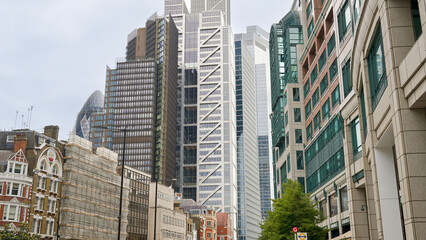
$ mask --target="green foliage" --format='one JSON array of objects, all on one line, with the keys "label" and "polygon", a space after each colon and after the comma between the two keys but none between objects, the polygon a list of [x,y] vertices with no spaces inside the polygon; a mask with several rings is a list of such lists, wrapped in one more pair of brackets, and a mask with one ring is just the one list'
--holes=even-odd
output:
[{"label": "green foliage", "polygon": [[14,229],[8,224],[7,223],[4,230],[0,231],[0,239],[5,240],[40,240],[40,236],[35,234],[30,233],[28,224],[21,224],[21,227],[18,229]]},{"label": "green foliage", "polygon": [[291,228],[298,227],[299,232],[307,232],[308,239],[324,239],[329,229],[322,228],[317,225],[324,220],[320,212],[316,207],[316,203],[311,203],[309,199],[309,195],[303,193],[302,187],[299,182],[288,179],[284,186],[284,192],[285,192],[281,198],[273,200],[273,211],[268,211],[268,217],[265,222],[261,225],[262,233],[259,240],[292,240],[295,238]]}]

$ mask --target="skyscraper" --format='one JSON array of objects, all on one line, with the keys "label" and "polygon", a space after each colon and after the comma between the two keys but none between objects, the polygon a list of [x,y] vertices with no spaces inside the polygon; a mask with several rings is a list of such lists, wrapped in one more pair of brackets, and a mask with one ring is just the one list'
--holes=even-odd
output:
[{"label": "skyscraper", "polygon": [[145,172],[154,173],[153,161],[156,163],[155,176],[160,182],[167,180],[168,184],[175,177],[176,121],[176,106],[177,50],[178,38],[176,26],[171,18],[158,17],[155,13],[148,20],[145,28],[138,29],[129,34],[126,55],[126,60],[118,60],[116,69],[107,69],[105,104],[106,109],[104,114],[99,114],[94,117],[93,125],[111,128],[107,130],[94,128],[92,137],[95,145],[101,144],[116,151],[122,157],[124,138],[124,131],[116,131],[125,128],[127,129],[125,156],[125,164]]},{"label": "skyscraper", "polygon": [[271,123],[268,116],[271,114],[270,83],[269,54],[269,34],[264,30],[258,26],[248,26],[246,33],[241,34],[242,42],[246,47],[254,60],[255,68],[255,85],[257,125],[258,164],[259,166],[259,179],[261,202],[261,211],[263,220],[267,215],[267,211],[271,209],[271,192],[272,180],[271,176],[272,166],[271,138],[270,134],[271,130]]},{"label": "skyscraper", "polygon": [[[233,35],[226,19],[230,17],[226,7],[225,12],[204,7],[188,14],[184,13],[184,1],[171,1],[165,0],[165,14],[171,13],[179,31],[178,60],[179,69],[178,80],[178,125],[177,142],[178,186],[184,198],[191,198],[202,204],[214,207],[217,212],[237,213],[236,153],[235,79],[234,68],[234,44]],[[191,9],[198,4],[205,4],[205,1],[192,1]],[[232,216],[232,224],[235,233],[236,219]],[[171,6],[182,10],[181,12],[173,11]]]},{"label": "skyscraper", "polygon": [[225,22],[226,25],[230,25],[231,21],[230,14],[230,0],[191,0],[191,14],[197,14],[208,11],[212,11],[217,10],[221,11],[224,18]]},{"label": "skyscraper", "polygon": [[254,59],[245,45],[243,41],[243,34],[235,34],[235,56],[236,78],[236,106],[237,128],[237,173],[238,195],[238,239],[257,239],[260,234],[260,228],[259,223],[261,222],[260,203],[260,198],[258,160],[258,156],[256,120],[256,97],[255,64]]},{"label": "skyscraper", "polygon": [[73,130],[73,133],[80,137],[81,137],[87,140],[90,138],[90,126],[91,122],[92,114],[97,113],[102,113],[104,109],[104,96],[102,92],[98,90],[94,92],[93,92],[87,100],[78,114]]}]

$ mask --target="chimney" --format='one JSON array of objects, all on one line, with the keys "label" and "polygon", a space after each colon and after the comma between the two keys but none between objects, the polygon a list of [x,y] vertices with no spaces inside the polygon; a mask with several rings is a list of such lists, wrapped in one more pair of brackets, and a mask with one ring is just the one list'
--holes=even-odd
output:
[{"label": "chimney", "polygon": [[44,135],[45,135],[56,140],[58,140],[59,131],[59,127],[55,125],[51,125],[49,126],[45,126],[44,131]]},{"label": "chimney", "polygon": [[14,139],[14,151],[15,153],[21,150],[25,153],[25,151],[27,143],[27,138],[25,133],[17,133]]}]

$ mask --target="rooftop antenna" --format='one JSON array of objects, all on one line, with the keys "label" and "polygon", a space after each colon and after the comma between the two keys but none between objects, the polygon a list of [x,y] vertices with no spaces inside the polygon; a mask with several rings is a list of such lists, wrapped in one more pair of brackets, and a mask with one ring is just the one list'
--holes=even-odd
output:
[{"label": "rooftop antenna", "polygon": [[18,114],[18,109],[16,112],[15,120],[14,129],[16,129],[16,126]]},{"label": "rooftop antenna", "polygon": [[22,116],[21,129],[25,128],[24,127],[24,114],[22,114]]},{"label": "rooftop antenna", "polygon": [[[29,114],[30,114],[30,108],[27,109],[29,111],[27,112],[27,121],[26,121],[26,125],[28,125],[28,122],[29,122]],[[28,127],[28,126],[27,126]]]},{"label": "rooftop antenna", "polygon": [[33,108],[33,106],[30,107],[29,119],[28,128],[30,129],[31,120]]}]

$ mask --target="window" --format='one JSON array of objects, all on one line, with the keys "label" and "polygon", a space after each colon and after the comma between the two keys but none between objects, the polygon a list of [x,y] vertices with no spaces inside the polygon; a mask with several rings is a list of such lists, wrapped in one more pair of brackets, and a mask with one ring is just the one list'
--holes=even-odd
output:
[{"label": "window", "polygon": [[299,170],[303,170],[304,168],[304,162],[303,155],[303,151],[296,151],[297,165],[297,169]]},{"label": "window", "polygon": [[4,205],[3,216],[3,220],[12,221],[18,221],[19,215],[19,208],[18,206],[10,205]]},{"label": "window", "polygon": [[40,165],[40,169],[46,171],[46,161],[42,160],[41,164]]},{"label": "window", "polygon": [[318,130],[319,128],[320,130],[321,124],[321,115],[319,110],[318,113],[315,115],[314,120],[314,131]]},{"label": "window", "polygon": [[46,183],[46,177],[39,176],[38,181],[38,188],[43,189],[45,189]]},{"label": "window", "polygon": [[328,81],[328,73],[326,74],[325,75],[321,81],[320,86],[321,92],[321,96],[324,96],[324,92],[325,93],[327,89],[329,84]]},{"label": "window", "polygon": [[418,2],[417,0],[411,0],[411,10],[413,23],[415,38],[416,40],[422,33],[422,28],[419,9]]},{"label": "window", "polygon": [[197,88],[185,88],[185,104],[197,104]]},{"label": "window", "polygon": [[3,187],[4,183],[2,182],[0,182],[0,195],[3,195]]},{"label": "window", "polygon": [[52,169],[52,173],[56,175],[58,174],[58,166],[55,164]]},{"label": "window", "polygon": [[197,126],[185,126],[184,129],[184,142],[185,144],[196,143],[197,139]]},{"label": "window", "polygon": [[351,26],[351,14],[349,5],[349,1],[346,1],[339,13],[338,15],[338,19],[339,37],[340,41],[342,41],[346,35]]},{"label": "window", "polygon": [[287,92],[284,92],[284,106],[288,105],[287,104]]},{"label": "window", "polygon": [[20,174],[21,173],[22,165],[21,164],[17,164],[16,162],[15,166],[14,173]]},{"label": "window", "polygon": [[293,101],[300,101],[300,97],[299,88],[293,88]]},{"label": "window", "polygon": [[327,215],[326,207],[327,203],[326,204],[326,199],[325,199],[321,201],[320,200],[319,207],[320,211],[322,215],[322,216],[326,217]]},{"label": "window", "polygon": [[19,191],[19,184],[17,183],[13,183],[12,186],[12,190],[10,194],[10,195],[17,196]]},{"label": "window", "polygon": [[312,2],[310,1],[307,7],[306,11],[307,21],[309,18],[311,13],[312,7]]},{"label": "window", "polygon": [[337,76],[338,69],[337,68],[337,60],[335,59],[331,65],[330,68],[329,72],[330,74],[330,81],[331,83],[334,79],[336,75]]},{"label": "window", "polygon": [[307,140],[313,139],[312,138],[312,123],[310,123],[306,129]]},{"label": "window", "polygon": [[306,119],[310,116],[311,112],[311,101],[308,101],[308,103],[305,107],[305,119]]},{"label": "window", "polygon": [[284,123],[285,127],[288,125],[288,112],[285,113]]},{"label": "window", "polygon": [[343,84],[344,96],[345,97],[349,94],[352,89],[351,80],[351,78],[350,73],[351,75],[350,68],[350,58],[344,65],[342,69]]},{"label": "window", "polygon": [[295,143],[303,143],[302,134],[302,130],[300,129],[295,129]]},{"label": "window", "polygon": [[301,112],[300,108],[294,108],[294,121],[297,122],[301,122]]},{"label": "window", "polygon": [[362,86],[360,98],[361,98],[361,109],[362,117],[363,129],[364,139],[366,138],[367,132],[367,117],[365,107],[364,93],[364,89]]},{"label": "window", "polygon": [[297,179],[300,184],[301,184],[303,192],[305,192],[305,178],[303,177],[298,177]]},{"label": "window", "polygon": [[332,101],[332,106],[333,108],[338,104],[340,103],[340,93],[339,86],[338,84],[332,93],[332,97],[331,95]]},{"label": "window", "polygon": [[35,219],[34,217],[33,224],[33,228],[32,228],[34,233],[40,234],[41,232],[41,219]]},{"label": "window", "polygon": [[310,83],[309,79],[308,79],[304,86],[304,96],[306,100],[307,95],[309,94],[310,88]]},{"label": "window", "polygon": [[368,54],[368,68],[370,84],[370,88],[372,100],[372,107],[374,111],[380,99],[383,94],[385,89],[387,86],[387,80],[386,73],[385,60],[382,40],[381,27],[379,26],[377,30],[370,50]]},{"label": "window", "polygon": [[344,188],[340,189],[340,200],[341,212],[343,212],[349,210],[348,199],[347,187],[345,186]]},{"label": "window", "polygon": [[328,55],[329,59],[331,54],[335,48],[336,43],[335,42],[335,35],[333,32],[333,34],[330,38],[327,44]]},{"label": "window", "polygon": [[312,19],[310,23],[309,23],[307,31],[308,31],[308,38],[309,38],[313,30],[313,21]]},{"label": "window", "polygon": [[312,103],[314,110],[315,108],[319,102],[319,92],[318,87],[313,94],[312,97]]},{"label": "window", "polygon": [[58,182],[52,179],[50,183],[50,192],[58,193],[57,192]]},{"label": "window", "polygon": [[289,143],[289,132],[287,132],[286,135],[286,147],[288,147]]},{"label": "window", "polygon": [[329,117],[330,111],[330,107],[328,98],[324,104],[323,103],[322,110],[322,118],[323,120]]},{"label": "window", "polygon": [[290,172],[291,168],[291,157],[290,152],[287,156],[287,163],[288,165],[287,172]]},{"label": "window", "polygon": [[354,161],[358,160],[362,155],[362,142],[361,137],[360,126],[359,117],[356,117],[351,123],[351,131],[352,139],[353,155]]},{"label": "window", "polygon": [[332,217],[338,214],[337,201],[336,193],[335,193],[329,196],[329,203],[330,217]]},{"label": "window", "polygon": [[318,62],[319,71],[321,72],[321,71],[325,65],[327,59],[326,55],[326,51],[324,50],[319,59]]},{"label": "window", "polygon": [[318,74],[317,67],[318,66],[315,66],[311,73],[311,79],[312,85],[314,85],[317,79]]}]

